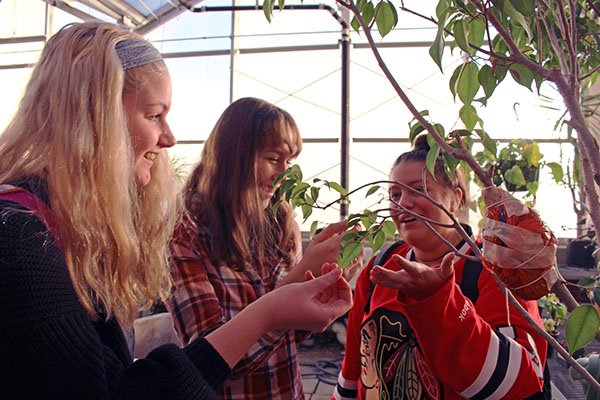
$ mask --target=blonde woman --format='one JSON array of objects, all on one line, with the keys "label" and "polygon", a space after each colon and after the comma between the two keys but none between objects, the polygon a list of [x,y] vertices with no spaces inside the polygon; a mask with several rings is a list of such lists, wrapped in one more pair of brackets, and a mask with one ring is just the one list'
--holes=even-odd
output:
[{"label": "blonde woman", "polygon": [[[324,277],[287,287],[253,306],[219,330],[181,349],[173,344],[157,348],[144,359],[133,362],[121,327],[130,327],[139,308],[170,295],[171,285],[167,263],[167,245],[176,215],[172,170],[165,149],[176,143],[166,119],[171,105],[171,84],[168,71],[158,51],[142,38],[112,24],[85,23],[66,26],[48,41],[35,68],[13,120],[0,137],[0,249],[0,363],[2,390],[10,398],[82,399],[87,398],[162,398],[189,399],[210,398],[245,351],[267,330],[294,327],[320,331],[350,307],[351,293],[335,264],[323,265]],[[291,318],[281,311],[293,304],[300,311]]]}]

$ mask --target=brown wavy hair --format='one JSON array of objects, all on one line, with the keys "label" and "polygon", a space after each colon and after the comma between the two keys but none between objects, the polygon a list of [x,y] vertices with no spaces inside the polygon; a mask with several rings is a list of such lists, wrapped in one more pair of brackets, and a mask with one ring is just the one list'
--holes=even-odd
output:
[{"label": "brown wavy hair", "polygon": [[281,258],[290,265],[298,245],[293,230],[293,215],[291,207],[283,202],[277,210],[277,215],[273,216],[273,205],[282,197],[277,189],[266,210],[261,204],[257,182],[258,175],[257,162],[263,150],[271,146],[275,147],[284,142],[292,149],[294,158],[301,152],[302,142],[297,125],[289,113],[272,104],[258,98],[242,98],[231,104],[223,113],[213,129],[203,148],[200,161],[191,174],[187,182],[184,197],[186,208],[192,217],[210,233],[210,245],[209,252],[213,265],[226,264],[235,269],[266,268],[273,259]]},{"label": "brown wavy hair", "polygon": [[121,323],[132,323],[140,307],[148,306],[158,298],[164,299],[169,295],[171,286],[167,258],[167,244],[174,225],[176,204],[173,170],[165,150],[161,151],[151,170],[152,180],[146,187],[138,187],[135,179],[133,153],[122,97],[124,92],[133,91],[167,69],[161,60],[124,72],[115,50],[116,43],[123,39],[139,36],[113,24],[87,22],[66,26],[49,39],[32,73],[16,114],[0,138],[0,182],[8,183],[34,176],[47,180],[50,206],[55,215],[67,265],[79,299],[93,320],[102,312],[107,318],[114,315]]}]

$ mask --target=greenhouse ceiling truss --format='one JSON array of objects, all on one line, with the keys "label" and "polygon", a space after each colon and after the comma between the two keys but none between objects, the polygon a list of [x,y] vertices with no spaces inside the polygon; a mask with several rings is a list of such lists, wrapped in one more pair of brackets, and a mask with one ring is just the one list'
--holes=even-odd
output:
[{"label": "greenhouse ceiling truss", "polygon": [[83,20],[97,19],[98,18],[87,10],[92,9],[96,12],[113,19],[117,22],[129,27],[134,31],[142,35],[144,35],[198,4],[203,0],[166,0],[166,2],[151,0],[135,0],[131,1],[119,0],[43,0],[50,5],[69,13]]}]

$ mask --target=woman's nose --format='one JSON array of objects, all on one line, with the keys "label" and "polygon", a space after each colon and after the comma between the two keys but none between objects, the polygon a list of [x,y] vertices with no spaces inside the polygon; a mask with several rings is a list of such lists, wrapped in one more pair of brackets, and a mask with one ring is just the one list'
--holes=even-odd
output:
[{"label": "woman's nose", "polygon": [[407,208],[411,207],[413,203],[413,195],[414,194],[409,191],[407,191],[407,192],[403,194],[397,203],[402,207]]},{"label": "woman's nose", "polygon": [[174,146],[176,143],[176,139],[173,134],[168,124],[165,123],[163,132],[160,134],[159,139],[159,145],[166,148]]},{"label": "woman's nose", "polygon": [[286,171],[287,167],[287,163],[283,161],[281,161],[277,163],[275,169],[276,173],[276,177],[280,175],[282,173]]}]

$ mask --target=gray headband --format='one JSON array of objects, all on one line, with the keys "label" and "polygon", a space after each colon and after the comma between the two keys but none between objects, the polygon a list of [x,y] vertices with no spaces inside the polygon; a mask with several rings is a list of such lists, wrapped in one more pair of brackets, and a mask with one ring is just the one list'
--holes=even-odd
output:
[{"label": "gray headband", "polygon": [[123,69],[126,70],[144,65],[152,62],[161,61],[162,57],[157,49],[147,40],[135,38],[128,38],[118,42],[115,47],[117,54],[122,64]]}]

